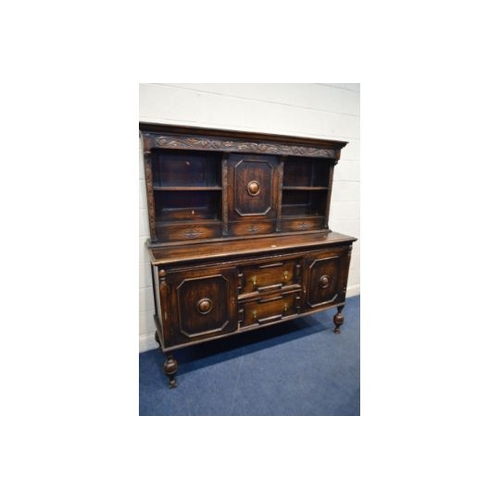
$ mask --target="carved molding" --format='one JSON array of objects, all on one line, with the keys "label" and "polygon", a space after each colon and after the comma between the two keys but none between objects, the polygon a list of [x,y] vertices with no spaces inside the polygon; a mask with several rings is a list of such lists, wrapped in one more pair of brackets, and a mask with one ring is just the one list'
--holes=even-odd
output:
[{"label": "carved molding", "polygon": [[155,145],[162,148],[177,149],[222,151],[235,152],[267,154],[275,154],[299,156],[307,156],[331,158],[336,158],[336,151],[323,148],[300,146],[295,146],[277,143],[272,143],[250,142],[242,140],[225,140],[211,139],[200,136],[190,136],[190,137],[171,135],[163,135],[155,138]]},{"label": "carved molding", "polygon": [[150,236],[152,240],[156,240],[157,235],[156,234],[155,206],[154,197],[152,171],[151,158],[149,154],[144,157],[145,166],[146,184],[147,198],[149,210],[149,216]]},{"label": "carved molding", "polygon": [[161,316],[161,320],[163,332],[164,336],[168,339],[169,334],[168,327],[167,329],[165,323],[168,319],[167,312],[167,289],[166,276],[167,274],[165,269],[160,269],[158,274],[159,278],[160,302]]},{"label": "carved molding", "polygon": [[184,236],[189,239],[194,239],[199,238],[204,235],[203,231],[202,231],[197,228],[190,227],[183,232]]},{"label": "carved molding", "polygon": [[223,154],[222,171],[222,188],[223,186],[222,195],[222,211],[223,233],[225,235],[227,235],[229,231],[228,226],[229,215],[228,200],[228,191],[229,193],[228,184],[228,174],[227,153]]}]

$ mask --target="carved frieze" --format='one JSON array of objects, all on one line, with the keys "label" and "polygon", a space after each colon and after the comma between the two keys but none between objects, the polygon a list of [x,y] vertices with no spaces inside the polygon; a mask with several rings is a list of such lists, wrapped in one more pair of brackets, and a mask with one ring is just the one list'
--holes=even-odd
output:
[{"label": "carved frieze", "polygon": [[331,158],[335,158],[335,151],[330,149],[302,146],[295,146],[277,143],[255,142],[251,142],[243,140],[235,140],[213,139],[200,136],[192,136],[188,137],[173,135],[163,135],[155,138],[155,145],[162,148],[196,150],[206,150],[249,153],[290,155],[297,156],[307,156]]}]

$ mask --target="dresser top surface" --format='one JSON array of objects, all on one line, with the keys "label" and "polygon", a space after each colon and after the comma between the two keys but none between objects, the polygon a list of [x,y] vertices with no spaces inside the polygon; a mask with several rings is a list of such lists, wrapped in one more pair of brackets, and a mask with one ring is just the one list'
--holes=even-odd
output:
[{"label": "dresser top surface", "polygon": [[149,249],[152,263],[156,265],[180,263],[188,261],[239,256],[260,254],[264,253],[307,248],[318,248],[335,244],[350,243],[357,240],[353,237],[333,232],[327,233],[278,236],[274,235],[252,239],[220,240],[205,242],[182,243],[177,245],[156,247],[152,246]]},{"label": "dresser top surface", "polygon": [[286,144],[301,144],[305,146],[319,147],[336,149],[340,150],[349,143],[341,140],[314,137],[296,136],[258,132],[206,128],[156,124],[152,123],[140,122],[139,128],[142,133],[147,135],[151,134],[157,136],[164,134],[170,134],[182,136],[198,136],[206,138],[231,139],[235,139],[241,141],[248,141],[248,140],[266,143],[271,142]]}]

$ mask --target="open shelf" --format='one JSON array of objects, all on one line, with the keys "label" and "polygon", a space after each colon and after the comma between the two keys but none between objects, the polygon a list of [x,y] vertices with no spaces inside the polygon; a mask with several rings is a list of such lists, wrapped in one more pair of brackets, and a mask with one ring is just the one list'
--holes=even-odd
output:
[{"label": "open shelf", "polygon": [[185,221],[191,221],[212,219],[213,220],[221,219],[221,191],[195,191],[185,190],[183,191],[157,191],[155,195],[155,211],[157,221]]},{"label": "open shelf", "polygon": [[330,177],[330,163],[328,159],[318,158],[292,157],[288,157],[284,163],[284,169],[283,186],[287,189],[328,189]]},{"label": "open shelf", "polygon": [[328,196],[328,190],[284,190],[282,198],[282,217],[299,216],[325,216]]},{"label": "open shelf", "polygon": [[323,231],[327,226],[334,158],[330,153],[327,158],[323,149],[312,145],[311,157],[307,149],[299,148],[298,153],[305,156],[289,156],[290,146],[275,146],[283,149],[282,154],[266,152],[264,147],[256,151],[248,147],[255,142],[245,143],[235,139],[201,139],[195,136],[176,140],[177,132],[172,136],[157,136],[156,131],[144,134],[149,153],[147,166],[148,206],[155,219],[152,224],[152,241],[157,242],[171,242],[224,237],[239,237],[261,235],[271,232]]},{"label": "open shelf", "polygon": [[284,191],[285,190],[295,190],[314,191],[321,191],[328,190],[328,187],[308,186],[283,186]]},{"label": "open shelf", "polygon": [[174,151],[154,150],[152,157],[152,164],[153,186],[154,190],[171,189],[179,189],[183,188],[191,190],[202,189],[222,189],[220,175],[221,153],[213,153],[190,151]]},{"label": "open shelf", "polygon": [[154,201],[156,221],[159,227],[164,224],[175,224],[199,222],[203,221],[207,223],[221,221],[222,216],[221,153],[175,150],[153,149],[151,156],[152,178],[152,186],[154,193]]}]

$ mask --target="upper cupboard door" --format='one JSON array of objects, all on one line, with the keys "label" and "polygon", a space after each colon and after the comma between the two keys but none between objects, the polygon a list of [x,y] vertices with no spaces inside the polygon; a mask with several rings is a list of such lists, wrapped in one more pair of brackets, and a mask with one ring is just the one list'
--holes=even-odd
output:
[{"label": "upper cupboard door", "polygon": [[278,184],[278,169],[279,161],[277,157],[266,155],[245,155],[235,154],[228,157],[228,178],[229,194],[228,198],[229,212],[229,219],[237,220],[243,217],[253,217],[274,219],[276,215]]}]

